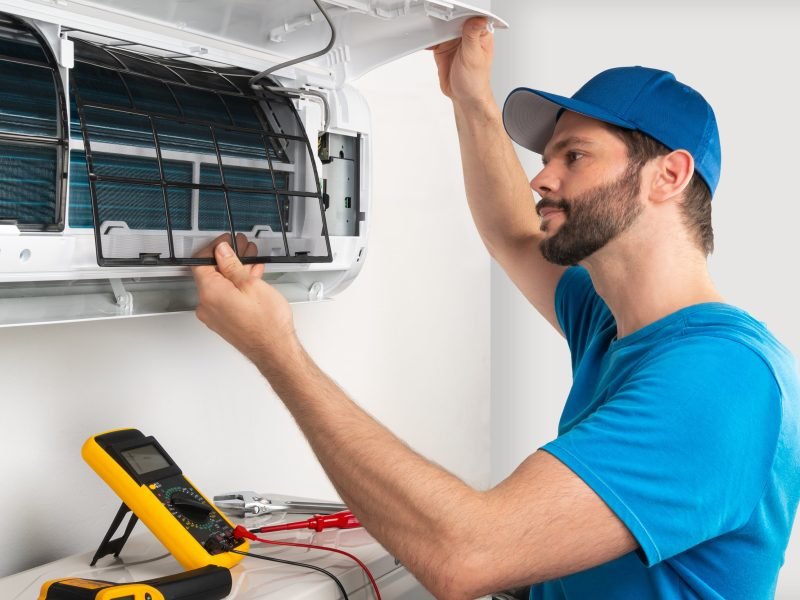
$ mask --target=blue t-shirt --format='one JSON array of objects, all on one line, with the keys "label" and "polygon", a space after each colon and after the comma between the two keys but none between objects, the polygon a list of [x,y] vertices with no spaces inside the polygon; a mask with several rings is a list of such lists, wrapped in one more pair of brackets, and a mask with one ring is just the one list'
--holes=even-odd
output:
[{"label": "blue t-shirt", "polygon": [[773,597],[800,496],[800,387],[795,357],[760,323],[738,308],[720,303],[704,303],[681,309],[617,341],[615,319],[596,292],[585,268],[568,268],[558,284],[555,301],[556,313],[572,354],[573,384],[560,421],[558,438],[543,447],[587,483],[625,524],[639,543],[641,549],[591,569],[532,587],[531,600],[580,599],[761,599]]}]

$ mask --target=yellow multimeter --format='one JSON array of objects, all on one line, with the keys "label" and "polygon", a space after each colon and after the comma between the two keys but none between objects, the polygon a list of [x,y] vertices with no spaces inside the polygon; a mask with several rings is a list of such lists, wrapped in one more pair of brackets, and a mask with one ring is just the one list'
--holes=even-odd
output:
[{"label": "yellow multimeter", "polygon": [[[232,567],[244,557],[230,550],[246,551],[250,548],[247,540],[235,538],[233,525],[194,486],[183,474],[179,467],[152,436],[146,436],[136,429],[123,429],[106,432],[89,438],[81,449],[83,458],[123,501],[123,508],[133,511],[181,564],[185,569],[195,569],[209,565]],[[125,538],[133,527],[130,523]],[[121,544],[116,547],[118,555]],[[111,530],[104,543],[110,538]],[[118,514],[118,522],[123,516]]]}]

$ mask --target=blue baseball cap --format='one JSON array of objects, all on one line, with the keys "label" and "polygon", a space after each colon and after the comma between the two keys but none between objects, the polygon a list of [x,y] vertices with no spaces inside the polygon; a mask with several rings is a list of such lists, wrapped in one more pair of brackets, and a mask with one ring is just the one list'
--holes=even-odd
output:
[{"label": "blue baseball cap", "polygon": [[503,121],[509,136],[518,144],[541,155],[552,134],[561,111],[567,110],[626,129],[639,131],[652,137],[671,150],[684,149],[693,156],[697,173],[703,178],[713,195],[719,181],[721,164],[721,148],[716,120],[711,106],[697,91],[678,81],[672,73],[638,66],[613,68],[602,72],[591,79],[570,98],[527,88],[517,88],[508,95],[503,108]]}]

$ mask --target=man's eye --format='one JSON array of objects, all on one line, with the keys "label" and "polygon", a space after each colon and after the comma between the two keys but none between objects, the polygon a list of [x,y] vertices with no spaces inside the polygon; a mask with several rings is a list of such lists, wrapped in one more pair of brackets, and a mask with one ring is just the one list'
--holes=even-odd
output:
[{"label": "man's eye", "polygon": [[570,151],[566,152],[567,162],[571,163],[576,161],[584,156],[583,153],[575,151]]}]

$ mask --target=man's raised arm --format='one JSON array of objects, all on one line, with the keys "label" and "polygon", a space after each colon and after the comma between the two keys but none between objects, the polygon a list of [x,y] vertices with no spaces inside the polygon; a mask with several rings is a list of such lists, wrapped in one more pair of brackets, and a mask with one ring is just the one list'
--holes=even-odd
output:
[{"label": "man's raised arm", "polygon": [[460,146],[468,204],[481,237],[490,253],[498,262],[530,302],[560,331],[554,309],[555,288],[565,268],[546,262],[539,249],[541,234],[530,185],[503,126],[501,112],[491,92],[490,73],[493,52],[493,35],[487,30],[485,18],[473,18],[466,22],[462,38],[445,42],[433,48],[443,93],[453,101]]}]

